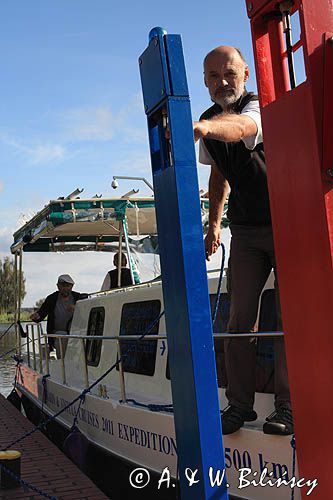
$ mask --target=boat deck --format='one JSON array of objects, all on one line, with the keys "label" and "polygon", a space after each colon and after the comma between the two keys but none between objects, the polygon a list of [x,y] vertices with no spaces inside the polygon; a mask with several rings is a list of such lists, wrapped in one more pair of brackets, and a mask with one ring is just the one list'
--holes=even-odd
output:
[{"label": "boat deck", "polygon": [[[95,486],[93,482],[82,473],[79,468],[75,465],[52,443],[40,431],[36,432],[23,440],[12,448],[22,453],[21,462],[21,478],[42,492],[59,500],[65,499],[78,500],[103,500],[108,498]],[[0,394],[0,449],[5,447],[9,443],[33,429],[35,427],[19,411]],[[31,490],[18,486],[18,488],[4,490],[0,488],[0,498],[4,500],[15,499],[32,499],[37,500],[45,498]]]}]

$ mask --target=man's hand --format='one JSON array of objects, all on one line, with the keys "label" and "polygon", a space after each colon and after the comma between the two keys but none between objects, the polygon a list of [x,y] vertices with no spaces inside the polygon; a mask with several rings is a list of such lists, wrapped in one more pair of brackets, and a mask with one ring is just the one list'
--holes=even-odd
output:
[{"label": "man's hand", "polygon": [[206,258],[209,262],[212,254],[214,254],[218,249],[221,243],[220,236],[220,229],[209,229],[207,234],[205,238],[205,244]]},{"label": "man's hand", "polygon": [[30,319],[35,322],[41,321],[40,320],[40,314],[39,316],[38,312],[35,312],[30,315]]},{"label": "man's hand", "polygon": [[198,121],[194,122],[193,126],[194,136],[195,142],[199,141],[198,140],[207,136],[209,129],[209,122],[206,120],[200,120],[202,121]]}]

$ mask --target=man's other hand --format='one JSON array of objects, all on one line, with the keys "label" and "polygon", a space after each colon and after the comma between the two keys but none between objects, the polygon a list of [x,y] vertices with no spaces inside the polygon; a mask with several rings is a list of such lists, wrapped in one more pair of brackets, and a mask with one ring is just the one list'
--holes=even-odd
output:
[{"label": "man's other hand", "polygon": [[40,314],[39,316],[38,312],[35,312],[30,315],[30,319],[35,322],[41,321],[40,320]]},{"label": "man's other hand", "polygon": [[207,234],[205,238],[205,244],[206,258],[209,262],[212,254],[214,254],[218,249],[221,243],[220,236],[220,229],[209,229]]}]

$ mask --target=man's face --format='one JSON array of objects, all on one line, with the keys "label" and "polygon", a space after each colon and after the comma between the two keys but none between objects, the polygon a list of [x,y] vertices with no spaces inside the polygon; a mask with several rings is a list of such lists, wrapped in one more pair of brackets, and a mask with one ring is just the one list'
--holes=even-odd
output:
[{"label": "man's face", "polygon": [[244,92],[245,82],[248,78],[249,74],[248,66],[244,62],[236,51],[232,52],[220,52],[216,51],[209,55],[205,62],[205,83],[209,91],[212,101],[220,105],[225,110],[237,101]]},{"label": "man's face", "polygon": [[[125,254],[122,253],[121,266],[122,267],[126,267],[127,263],[127,260]],[[115,254],[114,259],[114,265],[117,269],[118,268],[119,260],[119,255],[117,254]]]},{"label": "man's face", "polygon": [[68,283],[64,282],[61,282],[57,284],[59,292],[62,297],[68,297],[70,294],[73,287],[73,284]]}]

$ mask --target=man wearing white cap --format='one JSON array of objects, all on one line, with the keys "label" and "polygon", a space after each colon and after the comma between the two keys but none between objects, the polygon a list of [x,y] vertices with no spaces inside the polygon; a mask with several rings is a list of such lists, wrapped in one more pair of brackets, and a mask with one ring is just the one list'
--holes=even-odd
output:
[{"label": "man wearing white cap", "polygon": [[[74,311],[75,303],[79,300],[87,297],[87,294],[81,294],[72,290],[74,282],[70,275],[66,274],[63,274],[58,277],[57,286],[59,290],[49,295],[48,295],[38,311],[33,313],[30,317],[31,321],[39,322],[43,320],[47,317],[47,334],[53,334],[57,332],[69,332],[70,325]],[[54,338],[49,338],[48,342],[51,352],[56,345]]]}]

